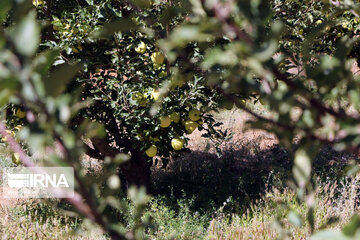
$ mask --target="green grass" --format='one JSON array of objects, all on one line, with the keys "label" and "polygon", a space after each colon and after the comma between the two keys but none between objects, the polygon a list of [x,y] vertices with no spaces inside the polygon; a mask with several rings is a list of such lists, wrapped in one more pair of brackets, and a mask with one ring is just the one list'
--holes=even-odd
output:
[{"label": "green grass", "polygon": [[51,202],[45,202],[34,200],[21,200],[1,206],[0,204],[0,236],[4,239],[84,239],[106,239],[100,229],[87,221],[84,221],[77,217],[69,216],[66,213],[56,210]]},{"label": "green grass", "polygon": [[155,239],[201,239],[205,236],[207,231],[207,227],[211,219],[211,215],[209,212],[201,214],[198,212],[190,210],[192,206],[193,202],[186,200],[179,200],[175,203],[170,206],[166,203],[167,199],[161,198],[157,198],[152,201],[149,208],[152,216],[154,220],[154,228],[148,232],[150,238]]},{"label": "green grass", "polygon": [[[232,199],[227,200],[219,209],[208,209],[201,212],[192,210],[194,201],[190,200],[176,200],[168,196],[158,197],[152,199],[148,207],[148,213],[153,217],[153,225],[147,231],[147,238],[152,239],[273,239],[282,235],[287,236],[291,239],[303,239],[308,237],[311,230],[304,220],[308,209],[305,204],[299,204],[296,200],[295,193],[287,188],[280,190],[273,188],[262,197],[254,202],[241,214],[236,214],[224,210],[228,204],[234,204]],[[107,239],[98,227],[94,226],[78,217],[69,216],[53,207],[54,201],[43,202],[28,200],[9,207],[0,207],[0,235],[5,239]],[[317,230],[334,215],[339,216],[339,221],[327,227],[340,229],[350,218],[353,213],[359,212],[357,205],[357,192],[359,188],[360,177],[345,180],[342,184],[332,183],[321,183],[315,196],[317,204],[315,223]],[[289,209],[302,216],[302,227],[294,226],[288,218]],[[279,224],[283,225],[285,230],[279,232]],[[282,221],[278,222],[274,221],[279,217]]]}]

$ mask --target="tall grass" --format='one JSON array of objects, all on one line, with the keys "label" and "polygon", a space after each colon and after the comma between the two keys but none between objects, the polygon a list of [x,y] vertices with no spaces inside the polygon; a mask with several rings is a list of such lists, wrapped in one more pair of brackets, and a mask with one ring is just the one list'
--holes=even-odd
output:
[{"label": "tall grass", "polygon": [[105,237],[99,228],[86,221],[82,221],[79,217],[69,216],[63,212],[56,210],[53,205],[48,202],[44,202],[35,200],[15,200],[15,202],[9,202],[1,204],[1,198],[0,201],[0,240],[15,239],[57,239],[61,240],[74,239],[79,239],[83,240],[92,239],[106,239]]},{"label": "tall grass", "polygon": [[[272,188],[263,198],[253,203],[247,212],[242,215],[232,215],[228,217],[219,216],[215,218],[210,222],[206,239],[275,239],[280,238],[291,239],[307,239],[310,235],[310,228],[305,219],[308,209],[305,203],[301,204],[296,200],[296,193],[288,188],[279,191],[278,189]],[[348,222],[354,213],[359,213],[359,200],[358,193],[360,189],[360,176],[352,178],[348,178],[339,183],[335,182],[319,182],[317,190],[315,194],[316,205],[315,218],[315,230],[325,229],[336,229],[340,230],[342,226]],[[299,214],[302,218],[301,226],[297,226],[291,223],[288,217],[289,209]],[[278,228],[281,223],[284,228]]]},{"label": "tall grass", "polygon": [[[194,210],[194,201],[184,199],[170,201],[168,197],[161,197],[153,198],[149,205],[147,214],[152,216],[153,224],[147,231],[147,238],[152,239],[257,239],[275,239],[281,236],[285,236],[289,239],[308,239],[311,230],[305,221],[307,206],[296,201],[296,193],[288,188],[280,189],[272,188],[267,191],[263,197],[255,201],[241,214],[236,214],[224,210],[227,205],[236,205],[231,198],[218,209],[208,209],[202,212]],[[0,205],[0,239],[108,239],[99,228],[78,217],[72,216],[55,209],[51,202],[45,202],[28,200],[18,202],[14,204]],[[315,221],[316,229],[321,229],[323,225],[335,216],[339,219],[326,228],[339,229],[348,222],[352,214],[359,212],[359,201],[358,196],[360,176],[347,179],[340,183],[332,182],[320,182],[315,196],[317,204],[315,215]],[[302,216],[302,226],[294,226],[287,217],[290,209]],[[283,224],[285,230],[280,231],[279,224]],[[282,218],[280,222],[275,221]]]}]

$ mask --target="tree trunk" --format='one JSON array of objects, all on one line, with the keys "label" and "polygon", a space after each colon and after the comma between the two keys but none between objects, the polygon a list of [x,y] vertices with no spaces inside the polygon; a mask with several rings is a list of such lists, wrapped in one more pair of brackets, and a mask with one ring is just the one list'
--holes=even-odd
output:
[{"label": "tree trunk", "polygon": [[[131,158],[127,161],[120,165],[121,173],[127,182],[127,186],[134,185],[139,186],[137,187],[144,186],[147,193],[151,193],[151,184],[150,180],[151,170],[151,163],[143,152],[136,148],[130,150],[131,154]],[[112,148],[107,142],[102,139],[93,138],[91,141],[94,148],[87,146],[87,154],[91,157],[102,160],[107,156],[114,157],[121,152],[117,149]]]},{"label": "tree trunk", "polygon": [[145,156],[144,154],[138,151],[134,151],[131,159],[124,163],[120,165],[120,169],[126,180],[128,186],[133,185],[140,187],[142,186],[146,188],[146,191],[149,195],[151,192],[151,183],[150,179],[151,173],[151,164]]}]

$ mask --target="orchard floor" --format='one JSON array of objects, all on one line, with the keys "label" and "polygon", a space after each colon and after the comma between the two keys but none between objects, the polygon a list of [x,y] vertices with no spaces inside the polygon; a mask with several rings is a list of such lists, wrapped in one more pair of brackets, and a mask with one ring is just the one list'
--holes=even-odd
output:
[{"label": "orchard floor", "polygon": [[[229,141],[218,142],[223,156],[218,157],[214,147],[208,147],[209,140],[201,137],[202,132],[196,131],[190,135],[189,147],[191,152],[171,161],[165,169],[160,166],[153,167],[152,177],[154,196],[149,205],[149,210],[154,220],[154,228],[148,230],[148,239],[273,239],[283,234],[292,239],[307,239],[310,232],[309,226],[304,224],[300,227],[295,227],[285,220],[283,229],[275,228],[274,221],[277,216],[286,216],[288,209],[281,206],[286,205],[304,217],[309,209],[303,204],[297,203],[294,191],[287,187],[292,167],[288,152],[279,146],[276,137],[263,131],[255,130],[245,131],[245,122],[252,117],[235,109],[215,115],[216,119],[224,123],[222,130],[228,129],[233,135]],[[68,215],[55,209],[58,201],[8,200],[0,200],[0,240],[5,239],[107,239],[100,229],[88,222]],[[315,198],[317,202],[316,215],[316,228],[318,228],[332,216],[337,215],[341,220],[329,227],[338,229],[348,221],[353,213],[359,212],[358,196],[360,177],[339,181],[332,181],[352,156],[335,152],[326,146],[319,154],[314,164],[314,170],[318,175],[318,188]],[[85,157],[84,164],[97,171],[102,167],[95,161]],[[257,112],[268,114],[260,104],[254,106]]]},{"label": "orchard floor", "polygon": [[[235,108],[230,111],[223,111],[219,114],[214,114],[217,120],[224,123],[221,128],[232,134],[232,138],[226,141],[218,140],[221,151],[220,158],[216,153],[215,149],[208,139],[201,137],[202,133],[197,130],[190,135],[189,147],[191,152],[171,161],[166,168],[154,167],[152,174],[153,189],[155,194],[164,195],[171,195],[176,198],[186,198],[193,199],[197,208],[220,207],[228,198],[232,198],[242,205],[246,206],[263,195],[267,191],[273,187],[282,189],[291,178],[292,164],[290,160],[290,153],[278,145],[277,137],[262,130],[246,130],[246,122],[253,119],[250,115]],[[320,152],[314,162],[314,170],[319,176],[326,172],[326,177],[335,178],[345,166],[348,161],[353,158],[349,155],[337,152],[328,147],[324,147]],[[258,103],[254,107],[256,112],[264,115],[268,114],[262,105]]]}]

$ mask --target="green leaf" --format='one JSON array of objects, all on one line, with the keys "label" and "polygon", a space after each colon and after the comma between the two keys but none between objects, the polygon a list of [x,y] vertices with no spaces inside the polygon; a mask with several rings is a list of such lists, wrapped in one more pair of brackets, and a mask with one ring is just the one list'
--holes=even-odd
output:
[{"label": "green leaf", "polygon": [[206,52],[205,58],[201,66],[202,66],[203,69],[207,69],[217,64],[225,66],[228,65],[232,66],[238,63],[238,58],[234,52],[232,51],[224,51],[218,48],[214,48]]},{"label": "green leaf", "polygon": [[103,38],[107,38],[113,35],[114,33],[119,32],[127,32],[132,30],[136,30],[138,27],[136,23],[132,20],[127,18],[122,18],[124,19],[118,19],[104,25],[102,29],[96,32],[92,35],[92,38],[99,39]]},{"label": "green leaf", "polygon": [[11,90],[19,89],[21,86],[18,80],[14,77],[7,77],[9,78],[1,79],[0,80],[0,89],[13,89]]},{"label": "green leaf", "polygon": [[39,25],[36,21],[36,15],[35,11],[30,11],[28,15],[21,20],[19,24],[15,25],[10,31],[10,36],[15,45],[17,51],[21,54],[26,56],[30,56],[34,54],[39,46],[40,40],[40,29]]},{"label": "green leaf", "polygon": [[131,2],[135,5],[141,8],[147,8],[151,7],[152,3],[151,1],[147,0],[132,0]]},{"label": "green leaf", "polygon": [[346,236],[350,236],[353,237],[360,228],[360,216],[358,215],[353,215],[350,222],[346,225],[343,227],[342,231]]},{"label": "green leaf", "polygon": [[314,207],[310,207],[307,214],[307,220],[310,226],[311,230],[311,232],[314,232],[315,226],[315,216]]},{"label": "green leaf", "polygon": [[32,64],[34,69],[41,74],[44,75],[47,73],[58,57],[60,52],[58,51],[60,50],[46,50],[40,54],[33,60]]},{"label": "green leaf", "polygon": [[292,211],[289,212],[288,217],[289,222],[295,226],[300,227],[302,226],[302,220],[300,215],[296,212],[292,210]]},{"label": "green leaf", "polygon": [[182,46],[188,43],[188,42],[197,41],[201,42],[204,41],[209,41],[213,39],[214,37],[213,35],[202,32],[202,29],[198,26],[192,26],[188,25],[190,26],[183,26],[178,28],[174,30],[171,36],[172,43],[176,46]]},{"label": "green leaf", "polygon": [[80,68],[80,64],[73,65],[67,64],[63,64],[55,67],[53,71],[50,74],[44,81],[46,92],[47,95],[56,97],[57,96],[63,92],[66,88],[67,84],[73,79],[78,72]]},{"label": "green leaf", "polygon": [[146,204],[148,200],[148,196],[146,195],[146,191],[144,187],[137,188],[133,186],[131,187],[130,187],[128,191],[128,195],[131,200],[135,205],[136,206],[144,204]]},{"label": "green leaf", "polygon": [[0,23],[2,23],[6,17],[8,12],[11,8],[11,7],[13,0],[1,0],[0,3]]},{"label": "green leaf", "polygon": [[94,0],[86,0],[87,3],[91,6],[95,5],[94,4]]},{"label": "green leaf", "polygon": [[5,90],[1,90],[0,93],[0,107],[2,107],[7,104],[8,104],[8,101],[9,99],[12,95],[13,94],[11,90],[9,89],[3,89]]},{"label": "green leaf", "polygon": [[304,149],[300,148],[300,149],[296,151],[295,155],[293,171],[294,177],[297,183],[300,187],[305,187],[310,178],[311,170],[311,160],[307,153]]},{"label": "green leaf", "polygon": [[341,232],[340,231],[330,230],[326,230],[318,232],[317,233],[312,236],[311,236],[310,240],[350,240],[353,238],[348,237]]},{"label": "green leaf", "polygon": [[305,127],[312,128],[314,126],[315,122],[314,123],[312,112],[309,110],[304,110],[302,117],[302,119],[304,123],[307,126]]},{"label": "green leaf", "polygon": [[117,154],[114,159],[114,162],[118,164],[121,164],[129,160],[130,160],[131,156],[127,154],[121,153],[119,154]]}]

